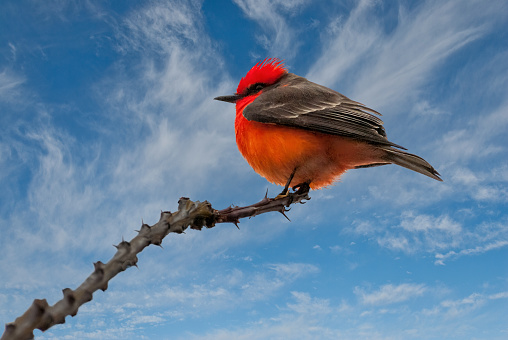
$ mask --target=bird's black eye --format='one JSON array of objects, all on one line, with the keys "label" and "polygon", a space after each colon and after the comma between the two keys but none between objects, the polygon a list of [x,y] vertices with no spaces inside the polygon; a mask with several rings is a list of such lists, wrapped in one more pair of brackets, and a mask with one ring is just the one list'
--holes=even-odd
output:
[{"label": "bird's black eye", "polygon": [[248,87],[248,93],[251,94],[256,93],[260,91],[265,87],[267,86],[267,84],[261,83],[255,83]]}]

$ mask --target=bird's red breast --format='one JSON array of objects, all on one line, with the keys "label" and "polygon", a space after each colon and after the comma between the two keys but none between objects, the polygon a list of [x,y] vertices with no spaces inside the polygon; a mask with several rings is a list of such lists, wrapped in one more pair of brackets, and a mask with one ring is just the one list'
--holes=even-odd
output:
[{"label": "bird's red breast", "polygon": [[309,131],[301,129],[247,120],[243,114],[243,108],[254,100],[256,96],[245,98],[237,102],[237,109],[235,123],[236,142],[240,152],[254,170],[269,181],[276,184],[284,186],[295,167],[297,170],[292,181],[293,185],[309,181],[311,189],[317,189],[331,185],[336,179],[346,171],[360,165],[370,164],[380,156],[380,152],[364,143],[348,138]]}]

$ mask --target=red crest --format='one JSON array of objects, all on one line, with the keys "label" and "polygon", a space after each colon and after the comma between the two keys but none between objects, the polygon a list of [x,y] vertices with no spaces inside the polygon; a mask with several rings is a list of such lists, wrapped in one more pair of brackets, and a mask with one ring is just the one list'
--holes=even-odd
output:
[{"label": "red crest", "polygon": [[282,60],[275,58],[268,58],[259,62],[249,70],[247,74],[241,80],[237,88],[237,94],[241,94],[245,92],[251,84],[261,83],[269,85],[274,84],[283,75],[287,72]]}]

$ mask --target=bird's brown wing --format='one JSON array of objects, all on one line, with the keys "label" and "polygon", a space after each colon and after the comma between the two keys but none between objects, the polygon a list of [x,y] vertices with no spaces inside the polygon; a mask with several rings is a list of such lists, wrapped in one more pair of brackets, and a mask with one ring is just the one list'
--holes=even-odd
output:
[{"label": "bird's brown wing", "polygon": [[243,114],[247,120],[305,129],[312,131],[348,137],[374,144],[386,146],[392,146],[404,149],[400,146],[391,142],[387,139],[382,120],[371,113],[380,114],[358,102],[353,101],[337,92],[320,85],[311,82],[304,78],[288,73],[281,80],[276,86],[267,87],[255,100],[244,109]]}]

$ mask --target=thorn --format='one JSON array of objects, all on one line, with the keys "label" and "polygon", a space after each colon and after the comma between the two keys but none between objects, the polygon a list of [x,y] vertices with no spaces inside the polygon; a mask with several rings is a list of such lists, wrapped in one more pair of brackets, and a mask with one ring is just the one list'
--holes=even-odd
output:
[{"label": "thorn", "polygon": [[98,261],[93,264],[94,266],[94,273],[100,276],[101,278],[104,274],[104,264],[100,261]]},{"label": "thorn", "polygon": [[239,221],[238,220],[233,222],[235,226],[236,226],[239,231],[240,229],[238,225]]},{"label": "thorn", "polygon": [[105,291],[108,289],[108,282],[105,282],[104,285],[103,285],[100,287],[98,288],[100,289],[104,292]]},{"label": "thorn", "polygon": [[5,325],[5,331],[4,335],[7,334],[8,336],[13,334],[15,332],[16,326],[14,323],[9,323]]},{"label": "thorn", "polygon": [[150,230],[151,228],[150,226],[146,224],[142,224],[141,229],[142,230],[135,230],[136,232],[141,233],[143,231],[145,231],[145,233],[147,229]]},{"label": "thorn", "polygon": [[62,290],[64,297],[64,298],[67,302],[67,303],[72,305],[75,301],[75,298],[74,293],[71,289],[67,288],[66,288]]},{"label": "thorn", "polygon": [[81,300],[87,302],[91,301],[93,298],[93,294],[89,291],[84,291],[82,295]]},{"label": "thorn", "polygon": [[279,211],[287,220],[291,222],[291,221],[285,213],[285,211],[283,210],[281,211]]},{"label": "thorn", "polygon": [[32,304],[33,307],[36,308],[37,313],[38,315],[42,315],[45,311],[47,307],[49,307],[48,303],[47,303],[46,299],[35,299]]},{"label": "thorn", "polygon": [[268,187],[265,194],[265,197],[263,198],[267,199],[268,197]]}]

